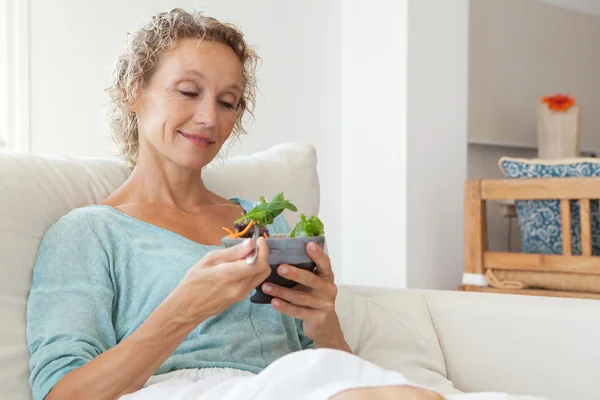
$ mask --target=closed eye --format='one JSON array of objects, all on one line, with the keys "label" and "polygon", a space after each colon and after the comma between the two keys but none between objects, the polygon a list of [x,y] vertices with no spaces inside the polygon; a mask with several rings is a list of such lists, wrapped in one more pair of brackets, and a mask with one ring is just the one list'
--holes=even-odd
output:
[{"label": "closed eye", "polygon": [[224,107],[229,109],[233,109],[235,108],[233,104],[228,102],[222,101],[218,102]]},{"label": "closed eye", "polygon": [[197,94],[199,93],[192,92],[180,91],[180,94],[187,97],[193,98],[199,95]]}]

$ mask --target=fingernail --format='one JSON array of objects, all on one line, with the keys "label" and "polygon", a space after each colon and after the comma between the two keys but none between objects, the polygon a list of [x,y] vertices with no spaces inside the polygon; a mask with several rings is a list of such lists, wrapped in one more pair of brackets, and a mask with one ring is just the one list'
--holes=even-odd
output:
[{"label": "fingernail", "polygon": [[251,245],[252,239],[246,239],[242,242],[242,246],[245,248],[247,248],[251,247]]},{"label": "fingernail", "polygon": [[278,306],[280,305],[280,301],[276,299],[273,300],[273,304],[274,306]]},{"label": "fingernail", "polygon": [[282,265],[279,270],[281,274],[287,274],[289,271],[288,267],[284,265]]},{"label": "fingernail", "polygon": [[312,242],[310,243],[309,244],[309,250],[313,251],[313,252],[317,251],[317,247],[316,243]]},{"label": "fingernail", "polygon": [[268,284],[264,284],[263,287],[263,291],[269,293],[272,291],[272,286]]}]

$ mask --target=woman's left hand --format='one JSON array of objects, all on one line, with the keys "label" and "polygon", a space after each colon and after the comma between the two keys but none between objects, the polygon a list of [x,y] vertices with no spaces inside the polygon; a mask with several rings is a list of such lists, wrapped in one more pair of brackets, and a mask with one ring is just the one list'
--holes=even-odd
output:
[{"label": "woman's left hand", "polygon": [[278,266],[277,272],[280,276],[298,283],[295,287],[290,289],[271,283],[264,283],[262,287],[264,292],[274,297],[271,303],[273,307],[282,313],[303,320],[304,333],[315,342],[315,348],[327,347],[352,352],[344,338],[338,317],[335,311],[335,302],[338,290],[334,282],[334,275],[332,271],[330,259],[326,253],[315,243],[308,243],[307,252],[316,265],[316,271],[314,272],[304,270],[285,264]]}]

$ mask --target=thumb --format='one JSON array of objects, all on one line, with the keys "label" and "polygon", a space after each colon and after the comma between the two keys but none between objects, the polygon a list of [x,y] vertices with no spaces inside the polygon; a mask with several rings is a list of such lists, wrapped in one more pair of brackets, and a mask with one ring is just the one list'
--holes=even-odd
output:
[{"label": "thumb", "polygon": [[214,266],[218,264],[240,260],[246,257],[254,248],[252,239],[246,239],[241,243],[231,247],[213,250],[206,254],[203,259],[203,262],[206,267]]}]

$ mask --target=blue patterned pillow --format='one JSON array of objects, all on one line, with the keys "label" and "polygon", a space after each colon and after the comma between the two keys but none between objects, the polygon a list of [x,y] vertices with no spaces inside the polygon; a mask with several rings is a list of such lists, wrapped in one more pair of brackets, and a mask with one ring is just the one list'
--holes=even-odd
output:
[{"label": "blue patterned pillow", "polygon": [[[522,251],[526,253],[557,254],[562,254],[560,203],[556,200],[522,200],[514,202],[520,227]],[[499,160],[500,169],[508,179],[566,177],[600,177],[600,160],[594,159],[569,159],[562,161],[556,161],[536,159],[517,159],[504,157]],[[579,210],[579,201],[571,201],[572,241],[573,255],[581,255],[581,234]],[[591,214],[592,250],[593,255],[600,255],[600,222],[598,200],[592,200],[590,206]]]}]

